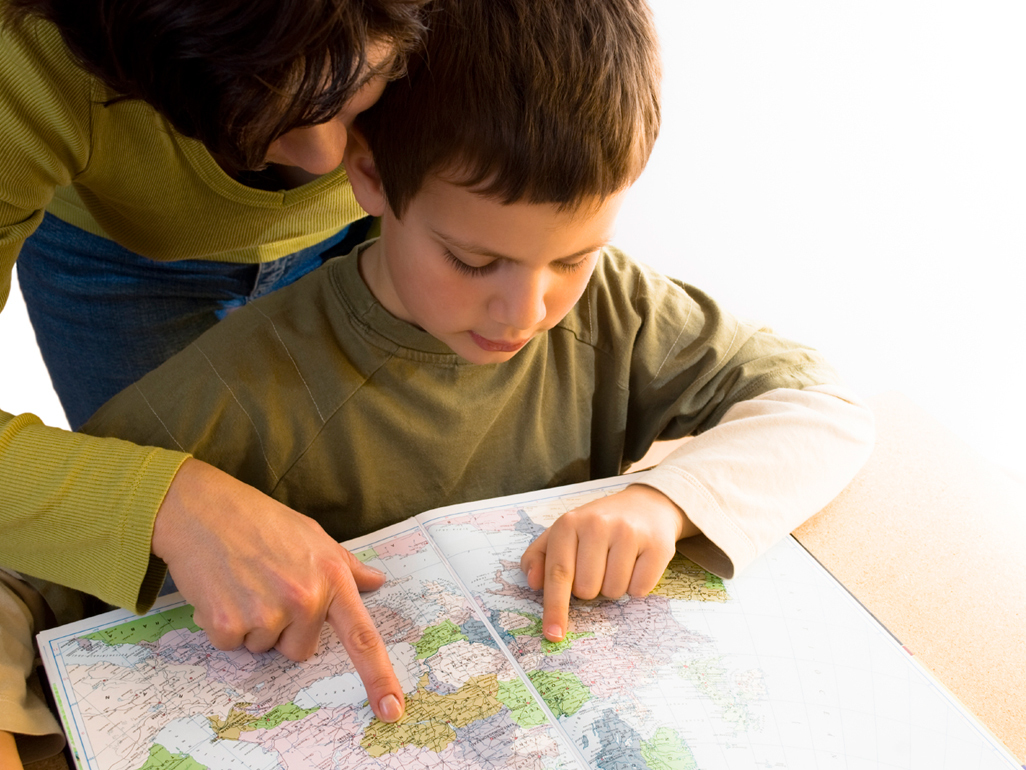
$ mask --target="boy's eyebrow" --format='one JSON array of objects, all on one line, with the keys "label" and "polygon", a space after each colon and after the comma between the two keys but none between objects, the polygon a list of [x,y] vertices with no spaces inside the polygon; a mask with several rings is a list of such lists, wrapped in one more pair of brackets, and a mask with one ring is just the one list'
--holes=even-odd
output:
[{"label": "boy's eyebrow", "polygon": [[[461,250],[473,254],[494,259],[502,259],[514,262],[519,261],[514,257],[491,250],[475,244],[464,242],[459,239],[433,229],[434,234],[441,240],[451,244]],[[571,254],[562,256],[552,261],[560,261],[572,259],[589,254],[607,245],[610,241],[606,239],[601,242],[581,249]]]}]

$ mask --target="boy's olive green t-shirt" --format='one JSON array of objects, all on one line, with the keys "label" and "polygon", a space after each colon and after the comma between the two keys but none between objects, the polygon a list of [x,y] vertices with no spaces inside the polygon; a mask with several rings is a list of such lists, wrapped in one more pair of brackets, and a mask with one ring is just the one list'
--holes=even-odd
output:
[{"label": "boy's olive green t-shirt", "polygon": [[106,404],[84,428],[85,432],[190,452],[319,521],[331,536],[343,541],[438,506],[616,475],[643,456],[653,441],[698,433],[714,425],[732,404],[771,390],[834,382],[837,377],[817,352],[731,317],[704,293],[648,270],[612,248],[604,250],[582,300],[554,329],[533,339],[507,363],[485,365],[468,364],[429,334],[391,315],[374,299],[359,274],[357,252],[336,259],[292,285],[234,313],[178,355]]}]

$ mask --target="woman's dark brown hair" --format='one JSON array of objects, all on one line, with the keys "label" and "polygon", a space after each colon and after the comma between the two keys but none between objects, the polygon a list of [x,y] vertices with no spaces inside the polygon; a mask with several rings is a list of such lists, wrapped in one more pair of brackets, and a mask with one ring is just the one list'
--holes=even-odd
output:
[{"label": "woman's dark brown hair", "polygon": [[366,78],[369,49],[382,43],[396,54],[386,65],[391,74],[402,70],[406,55],[418,45],[423,29],[422,8],[429,0],[6,0],[3,14],[7,22],[20,23],[35,15],[56,25],[71,52],[86,70],[100,78],[114,93],[113,101],[124,98],[145,100],[164,116],[178,132],[201,141],[229,172],[261,168],[270,142],[291,129],[322,123],[337,114]]},{"label": "woman's dark brown hair", "polygon": [[657,37],[646,0],[436,0],[431,4],[425,48],[410,57],[407,75],[389,84],[379,102],[356,118],[370,145],[392,211],[399,217],[429,174],[436,173],[503,202],[552,203],[571,210],[591,198],[603,198],[630,185],[645,167],[660,125],[660,66]]}]

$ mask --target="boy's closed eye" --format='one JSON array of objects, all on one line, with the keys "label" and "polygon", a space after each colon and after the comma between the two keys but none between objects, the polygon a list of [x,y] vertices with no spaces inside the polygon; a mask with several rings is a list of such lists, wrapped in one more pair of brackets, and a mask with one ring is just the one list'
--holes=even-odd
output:
[{"label": "boy's closed eye", "polygon": [[[449,249],[444,249],[444,256],[458,272],[471,276],[481,276],[494,272],[499,266],[504,258],[497,258],[480,265],[471,264],[458,257]],[[572,274],[587,267],[591,259],[598,253],[598,249],[589,253],[567,260],[558,260],[551,263],[552,269],[565,274]]]},{"label": "boy's closed eye", "polygon": [[598,250],[585,255],[581,258],[570,261],[559,261],[552,263],[552,267],[558,271],[568,274],[574,273],[588,266],[592,258],[597,255]]},{"label": "boy's closed eye", "polygon": [[468,276],[478,276],[485,275],[492,272],[499,266],[499,259],[494,259],[482,265],[472,265],[460,259],[449,249],[444,249],[444,256],[457,271]]}]

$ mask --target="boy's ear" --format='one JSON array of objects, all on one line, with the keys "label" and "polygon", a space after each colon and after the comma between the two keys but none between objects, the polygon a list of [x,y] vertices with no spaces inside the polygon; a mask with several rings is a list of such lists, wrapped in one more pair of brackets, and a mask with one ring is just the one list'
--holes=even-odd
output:
[{"label": "boy's ear", "polygon": [[365,137],[356,127],[350,127],[347,132],[347,139],[343,161],[357,201],[368,214],[380,218],[384,213],[387,202],[373,156]]}]

